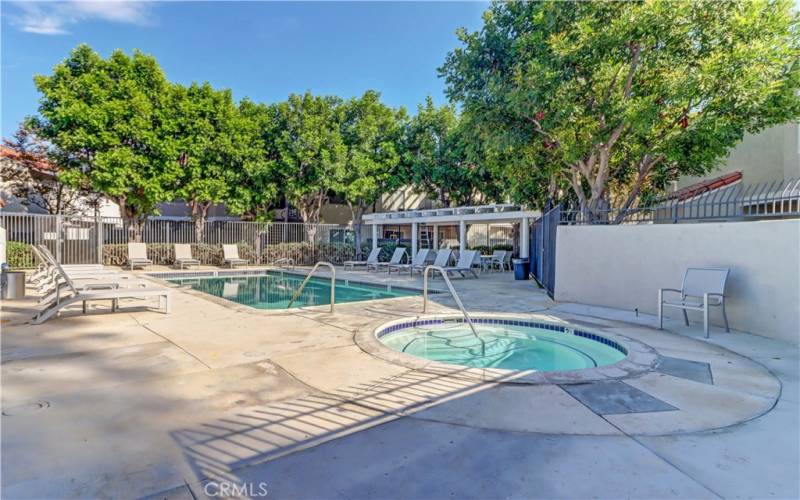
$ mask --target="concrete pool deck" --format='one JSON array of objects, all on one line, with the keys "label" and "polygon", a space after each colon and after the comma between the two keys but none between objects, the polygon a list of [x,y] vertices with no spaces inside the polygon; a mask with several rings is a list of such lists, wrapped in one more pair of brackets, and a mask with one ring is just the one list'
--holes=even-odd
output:
[{"label": "concrete pool deck", "polygon": [[[115,314],[65,315],[41,325],[22,324],[36,307],[32,300],[3,303],[2,362],[2,485],[4,498],[99,496],[192,498],[213,494],[220,482],[266,486],[272,498],[721,497],[800,497],[798,453],[800,424],[797,346],[743,333],[714,329],[708,342],[695,322],[689,329],[676,320],[668,322],[669,331],[654,330],[654,318],[622,311],[553,302],[531,282],[515,282],[509,273],[483,273],[480,279],[453,280],[469,311],[530,315],[639,341],[659,354],[652,370],[631,378],[622,373],[603,382],[519,384],[493,372],[478,381],[459,368],[429,365],[413,367],[365,352],[356,340],[388,321],[421,314],[420,296],[338,305],[333,315],[324,307],[279,311],[256,310],[194,291],[176,290],[170,316],[138,308]],[[421,278],[337,270],[337,278],[419,287]],[[443,294],[431,296],[432,313],[452,312],[453,301]]]}]

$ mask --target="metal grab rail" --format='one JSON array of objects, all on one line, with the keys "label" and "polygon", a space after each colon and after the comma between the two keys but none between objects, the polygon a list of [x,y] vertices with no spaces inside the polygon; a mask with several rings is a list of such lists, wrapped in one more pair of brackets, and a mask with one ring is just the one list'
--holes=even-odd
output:
[{"label": "metal grab rail", "polygon": [[289,265],[293,271],[295,267],[295,262],[293,258],[289,258],[287,257],[285,258],[280,258],[272,262],[272,265],[277,266],[285,267],[289,267]]},{"label": "metal grab rail", "polygon": [[334,312],[335,294],[335,268],[332,263],[320,261],[315,264],[315,265],[303,281],[301,285],[292,297],[286,309],[290,308],[294,301],[299,297],[307,283],[317,269],[322,265],[328,266],[331,270],[331,278],[330,309],[330,313]]},{"label": "metal grab rail", "polygon": [[466,321],[475,337],[481,342],[482,348],[482,354],[485,355],[485,351],[486,345],[484,340],[479,336],[475,327],[460,298],[448,277],[445,269],[439,266],[430,265],[425,268],[423,276],[423,313],[427,313],[428,297],[428,280],[430,270],[437,270],[442,276],[448,288],[450,293],[464,317],[465,321]]}]

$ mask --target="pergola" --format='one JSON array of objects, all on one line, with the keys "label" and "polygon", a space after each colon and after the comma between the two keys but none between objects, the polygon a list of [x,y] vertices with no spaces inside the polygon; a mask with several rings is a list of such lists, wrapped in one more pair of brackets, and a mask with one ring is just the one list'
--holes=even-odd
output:
[{"label": "pergola", "polygon": [[519,244],[520,257],[529,258],[529,228],[531,220],[541,215],[539,211],[524,210],[518,206],[509,204],[499,204],[497,205],[469,206],[462,207],[389,212],[369,214],[363,216],[364,223],[372,226],[372,247],[377,249],[379,225],[411,225],[411,250],[412,256],[416,254],[418,247],[419,228],[421,224],[433,226],[433,248],[438,250],[438,226],[458,224],[459,232],[459,244],[462,249],[467,249],[467,224],[484,223],[520,223]]}]

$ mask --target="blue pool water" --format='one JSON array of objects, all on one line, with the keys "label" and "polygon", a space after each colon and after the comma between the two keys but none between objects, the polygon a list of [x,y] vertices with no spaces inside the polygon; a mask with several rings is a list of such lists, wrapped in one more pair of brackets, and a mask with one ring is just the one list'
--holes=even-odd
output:
[{"label": "blue pool water", "polygon": [[558,331],[519,325],[476,324],[477,338],[464,322],[441,322],[437,324],[413,326],[379,334],[380,341],[393,350],[434,361],[477,368],[496,368],[518,370],[552,371],[584,369],[612,364],[625,358],[625,354],[606,339],[590,334],[584,334],[599,340],[581,336],[565,331]]},{"label": "blue pool water", "polygon": [[[232,277],[194,278],[174,278],[166,280],[177,284],[189,286],[193,289],[218,297],[259,309],[286,309],[292,296],[300,286],[305,276],[289,273],[271,272],[263,275]],[[335,286],[335,304],[418,295],[419,291],[386,286],[359,283],[338,279]],[[330,304],[330,279],[311,277],[299,298],[292,304],[292,308],[309,306],[326,305]]]}]

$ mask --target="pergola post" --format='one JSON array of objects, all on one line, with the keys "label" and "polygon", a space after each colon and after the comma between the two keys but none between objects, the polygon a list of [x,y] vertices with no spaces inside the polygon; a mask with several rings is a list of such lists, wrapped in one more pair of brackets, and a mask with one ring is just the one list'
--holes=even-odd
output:
[{"label": "pergola post", "polygon": [[459,221],[459,251],[463,251],[467,249],[466,228],[466,223],[463,219]]},{"label": "pergola post", "polygon": [[438,225],[434,223],[433,228],[433,247],[434,251],[439,249],[438,234]]},{"label": "pergola post", "polygon": [[372,249],[374,250],[378,248],[378,225],[376,224],[372,224]]},{"label": "pergola post", "polygon": [[417,222],[413,222],[411,227],[412,231],[411,238],[411,258],[413,259],[414,256],[416,256],[418,245],[418,239],[419,227]]},{"label": "pergola post", "polygon": [[530,230],[529,222],[529,218],[524,217],[521,219],[520,230],[520,242],[519,246],[520,252],[520,258],[529,258],[529,245],[530,239],[529,228]]}]

